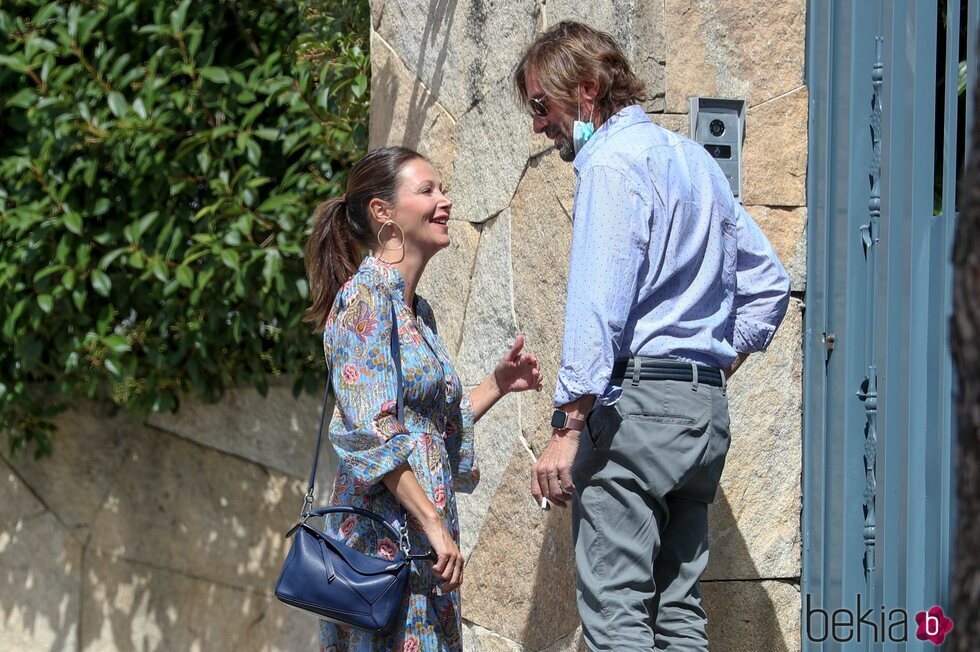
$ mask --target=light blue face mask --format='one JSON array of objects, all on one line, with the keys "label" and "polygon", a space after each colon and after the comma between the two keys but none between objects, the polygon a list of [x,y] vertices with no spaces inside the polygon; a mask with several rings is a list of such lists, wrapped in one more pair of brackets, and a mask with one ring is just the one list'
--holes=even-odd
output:
[{"label": "light blue face mask", "polygon": [[[580,119],[573,122],[573,145],[576,155],[591,138],[594,135],[595,127],[592,121],[592,116],[590,112],[589,122],[582,122]],[[581,108],[579,103],[579,118],[581,118]]]}]

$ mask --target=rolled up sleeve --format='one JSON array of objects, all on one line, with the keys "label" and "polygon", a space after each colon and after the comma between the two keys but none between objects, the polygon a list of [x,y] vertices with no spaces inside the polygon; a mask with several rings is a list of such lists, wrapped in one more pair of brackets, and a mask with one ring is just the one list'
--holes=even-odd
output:
[{"label": "rolled up sleeve", "polygon": [[636,296],[639,270],[648,242],[650,208],[625,174],[613,168],[595,166],[582,170],[576,195],[561,362],[553,403],[557,408],[585,395],[594,395],[599,404],[610,405],[618,400],[621,388],[609,385],[615,359],[619,355],[623,332]]},{"label": "rolled up sleeve", "polygon": [[768,240],[756,223],[741,206],[736,205],[737,244],[736,287],[733,305],[734,313],[734,325],[732,335],[732,347],[739,353],[763,352],[770,344],[785,315],[788,306],[790,290],[789,277]]}]

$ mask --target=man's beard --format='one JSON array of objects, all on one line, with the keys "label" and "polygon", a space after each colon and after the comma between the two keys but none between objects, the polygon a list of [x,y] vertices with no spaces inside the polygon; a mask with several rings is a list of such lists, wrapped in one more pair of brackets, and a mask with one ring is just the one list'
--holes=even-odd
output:
[{"label": "man's beard", "polygon": [[561,159],[566,162],[570,162],[574,161],[576,154],[573,141],[571,138],[562,136],[555,146],[559,153]]}]

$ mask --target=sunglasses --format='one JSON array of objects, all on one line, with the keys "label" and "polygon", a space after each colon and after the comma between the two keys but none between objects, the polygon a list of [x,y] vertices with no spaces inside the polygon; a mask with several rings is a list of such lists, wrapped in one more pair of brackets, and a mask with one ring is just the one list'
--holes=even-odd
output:
[{"label": "sunglasses", "polygon": [[550,110],[544,105],[544,100],[548,98],[543,94],[540,98],[536,97],[532,97],[528,99],[528,108],[532,115],[543,118],[548,116]]}]

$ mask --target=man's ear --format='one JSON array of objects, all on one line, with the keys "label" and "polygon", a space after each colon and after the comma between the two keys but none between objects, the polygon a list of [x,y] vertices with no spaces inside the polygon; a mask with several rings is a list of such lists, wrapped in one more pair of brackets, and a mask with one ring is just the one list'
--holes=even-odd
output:
[{"label": "man's ear", "polygon": [[584,79],[579,84],[580,97],[582,98],[583,108],[587,105],[591,113],[600,89],[599,82],[594,79]]}]

